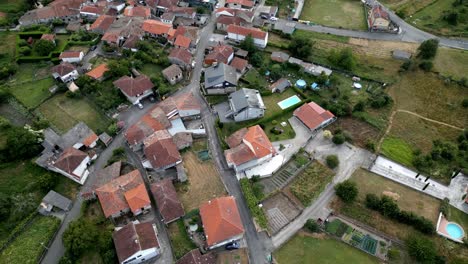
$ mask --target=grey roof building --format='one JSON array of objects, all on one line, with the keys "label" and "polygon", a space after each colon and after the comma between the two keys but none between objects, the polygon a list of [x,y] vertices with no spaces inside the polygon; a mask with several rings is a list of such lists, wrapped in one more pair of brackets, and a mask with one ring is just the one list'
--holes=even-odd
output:
[{"label": "grey roof building", "polygon": [[243,88],[229,95],[229,103],[230,111],[227,112],[225,117],[234,119],[234,121],[238,122],[253,119],[259,118],[264,116],[265,106],[261,96],[258,90]]},{"label": "grey roof building", "polygon": [[54,207],[58,208],[64,211],[68,211],[71,209],[72,205],[72,201],[69,199],[52,190],[48,192],[48,193],[42,200],[42,201],[38,209],[39,213],[46,215],[50,214]]},{"label": "grey roof building", "polygon": [[392,56],[394,59],[403,60],[409,60],[411,58],[412,54],[409,52],[408,52],[401,50],[395,50],[392,52]]},{"label": "grey roof building", "polygon": [[50,128],[44,129],[44,140],[42,144],[45,149],[53,149],[57,146],[62,149],[62,150],[73,146],[78,149],[80,144],[90,148],[94,147],[98,139],[98,137],[84,122],[80,122],[72,128],[63,135],[62,136],[58,135],[55,131]]},{"label": "grey roof building", "polygon": [[282,78],[278,80],[270,86],[270,90],[274,93],[274,92],[281,93],[289,87],[292,86],[291,82],[287,79],[286,78]]},{"label": "grey roof building", "polygon": [[234,92],[238,82],[236,71],[236,69],[228,65],[223,63],[218,64],[210,67],[205,70],[205,89],[207,94],[224,94]]},{"label": "grey roof building", "polygon": [[277,51],[273,52],[272,51],[271,58],[274,61],[280,62],[284,62],[289,61],[287,60],[291,57],[286,53],[282,52],[275,52]]}]

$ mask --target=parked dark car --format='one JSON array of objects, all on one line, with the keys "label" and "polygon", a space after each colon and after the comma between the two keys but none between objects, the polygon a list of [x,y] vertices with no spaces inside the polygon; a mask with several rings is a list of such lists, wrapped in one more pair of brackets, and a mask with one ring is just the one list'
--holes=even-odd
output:
[{"label": "parked dark car", "polygon": [[239,242],[235,241],[230,243],[229,243],[225,245],[225,249],[228,250],[235,250],[240,248],[240,246]]}]

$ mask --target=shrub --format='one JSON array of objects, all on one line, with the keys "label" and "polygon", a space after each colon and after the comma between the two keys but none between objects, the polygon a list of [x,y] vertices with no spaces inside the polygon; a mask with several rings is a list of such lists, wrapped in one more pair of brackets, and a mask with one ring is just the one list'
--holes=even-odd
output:
[{"label": "shrub", "polygon": [[466,98],[464,99],[463,100],[461,104],[463,106],[461,107],[468,108],[468,98]]},{"label": "shrub", "polygon": [[363,101],[359,101],[355,106],[354,104],[353,111],[354,112],[361,112],[365,110],[365,102]]},{"label": "shrub", "polygon": [[352,203],[357,197],[358,193],[358,189],[356,183],[349,180],[345,180],[345,181],[340,183],[335,186],[335,190],[337,195],[340,199],[346,203]]},{"label": "shrub", "polygon": [[441,203],[440,206],[439,210],[446,218],[450,218],[449,211],[450,213],[450,207],[449,200],[448,198],[444,198]]},{"label": "shrub", "polygon": [[34,49],[37,53],[38,54],[42,56],[45,56],[52,52],[54,50],[55,46],[53,42],[46,40],[42,39],[35,42]]},{"label": "shrub", "polygon": [[424,60],[426,61],[422,61],[419,65],[419,67],[423,70],[427,72],[431,71],[433,67],[433,63],[430,61]]},{"label": "shrub", "polygon": [[436,39],[430,39],[421,43],[420,47],[418,48],[419,54],[418,52],[418,56],[423,58],[424,59],[430,59],[434,58],[437,52],[439,41]]},{"label": "shrub", "polygon": [[304,225],[305,228],[309,231],[313,233],[317,233],[320,229],[319,230],[319,225],[317,223],[314,219],[308,219]]},{"label": "shrub", "polygon": [[258,206],[258,202],[259,202],[252,189],[251,184],[249,180],[245,178],[244,178],[239,181],[239,182],[248,206],[253,216],[258,224],[263,228],[267,228],[267,220],[265,215],[262,209]]},{"label": "shrub", "polygon": [[27,46],[22,46],[24,47],[20,47],[19,50],[18,50],[21,55],[30,55],[31,53],[31,49]]},{"label": "shrub", "polygon": [[339,134],[335,134],[332,139],[333,143],[338,144],[336,145],[340,145],[344,143],[346,139],[345,140],[345,136],[341,133],[337,133]]},{"label": "shrub", "polygon": [[412,235],[406,240],[406,244],[408,251],[409,255],[416,260],[422,263],[434,263],[436,259],[437,254],[436,249],[434,243],[430,240],[421,236]]},{"label": "shrub", "polygon": [[112,136],[116,135],[118,131],[117,123],[111,123],[113,124],[109,125],[108,130],[107,128],[108,133]]},{"label": "shrub", "polygon": [[375,142],[372,140],[367,140],[365,144],[365,147],[369,150],[373,152],[375,152],[376,148]]},{"label": "shrub", "polygon": [[371,208],[369,209],[378,210],[380,207],[380,200],[378,196],[374,194],[367,194],[365,199],[365,203],[366,207]]},{"label": "shrub", "polygon": [[339,160],[337,156],[335,155],[330,155],[326,157],[326,162],[328,167],[332,169],[337,168],[339,164]]}]

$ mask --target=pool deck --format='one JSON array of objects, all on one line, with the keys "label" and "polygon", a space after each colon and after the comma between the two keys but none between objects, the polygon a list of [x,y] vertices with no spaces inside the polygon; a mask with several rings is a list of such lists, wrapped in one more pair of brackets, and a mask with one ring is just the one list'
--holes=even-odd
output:
[{"label": "pool deck", "polygon": [[[296,95],[292,95],[294,96],[291,96],[279,102],[277,102],[277,105],[283,110],[295,105],[301,102],[301,99]],[[294,100],[292,99],[296,99],[295,103],[291,104],[288,105],[283,107],[282,104],[283,103],[287,102],[285,101]]]},{"label": "pool deck", "polygon": [[453,224],[457,224],[463,231],[464,235],[465,234],[463,228],[458,224],[454,222],[451,222],[446,219],[442,213],[440,213],[439,216],[436,228],[436,232],[440,235],[446,238],[459,243],[464,243],[462,240],[451,237],[448,233],[446,229],[448,224],[453,223]]}]

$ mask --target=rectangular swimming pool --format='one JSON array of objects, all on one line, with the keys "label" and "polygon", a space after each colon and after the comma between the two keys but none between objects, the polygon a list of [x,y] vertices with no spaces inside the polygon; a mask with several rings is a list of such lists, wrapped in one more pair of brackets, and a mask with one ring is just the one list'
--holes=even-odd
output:
[{"label": "rectangular swimming pool", "polygon": [[302,101],[301,100],[297,95],[296,95],[294,95],[281,101],[277,103],[281,109],[285,109],[290,107]]}]

